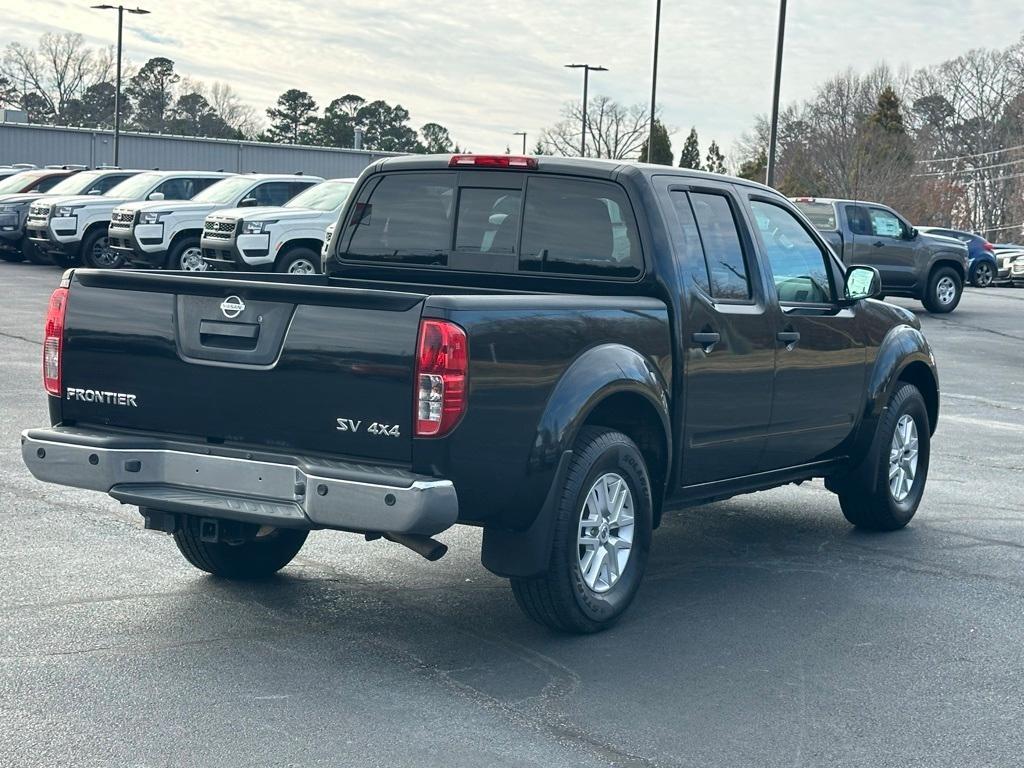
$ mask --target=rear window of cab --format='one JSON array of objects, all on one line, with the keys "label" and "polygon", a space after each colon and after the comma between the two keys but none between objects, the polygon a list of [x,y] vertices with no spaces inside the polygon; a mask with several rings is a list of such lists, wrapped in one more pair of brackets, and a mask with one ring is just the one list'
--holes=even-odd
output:
[{"label": "rear window of cab", "polygon": [[343,260],[403,266],[418,266],[475,271],[636,279],[643,273],[643,263],[635,218],[622,187],[609,181],[522,173],[482,172],[461,177],[458,171],[384,173],[364,186],[351,210],[337,252]]}]

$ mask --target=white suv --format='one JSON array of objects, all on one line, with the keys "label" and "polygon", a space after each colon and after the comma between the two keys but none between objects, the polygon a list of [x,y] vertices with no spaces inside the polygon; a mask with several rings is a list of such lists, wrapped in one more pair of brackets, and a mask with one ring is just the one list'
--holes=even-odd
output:
[{"label": "white suv", "polygon": [[101,195],[62,197],[46,200],[46,211],[40,210],[40,216],[34,218],[36,206],[32,207],[28,224],[29,238],[41,250],[63,266],[70,266],[80,259],[87,267],[108,268],[121,266],[124,256],[108,248],[108,228],[114,209],[125,202],[146,200],[187,199],[229,174],[218,172],[186,171],[133,171],[131,176]]},{"label": "white suv", "polygon": [[204,219],[213,212],[237,207],[276,206],[282,205],[296,195],[324,180],[320,177],[297,174],[246,174],[226,178],[208,187],[188,201],[135,202],[119,206],[113,213],[109,229],[110,247],[133,266],[191,271],[201,271],[206,269],[200,253],[200,241]]},{"label": "white suv", "polygon": [[260,270],[299,274],[320,273],[325,227],[338,219],[341,210],[356,181],[353,177],[325,181],[295,197],[283,206],[247,209],[241,208],[214,213],[206,219],[201,244],[203,260],[210,268],[225,270]]}]

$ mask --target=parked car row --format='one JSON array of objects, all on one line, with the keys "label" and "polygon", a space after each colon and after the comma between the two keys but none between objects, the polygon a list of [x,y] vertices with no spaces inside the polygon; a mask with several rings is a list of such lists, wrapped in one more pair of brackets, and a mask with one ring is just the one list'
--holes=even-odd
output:
[{"label": "parked car row", "polygon": [[193,271],[220,270],[260,270],[305,273],[320,272],[320,252],[325,244],[325,227],[336,220],[355,179],[328,179],[300,174],[236,174],[202,171],[145,171],[115,168],[87,169],[66,167],[59,169],[24,170],[0,180],[0,257],[10,261],[53,262],[65,268],[80,263],[93,268],[140,267]]}]

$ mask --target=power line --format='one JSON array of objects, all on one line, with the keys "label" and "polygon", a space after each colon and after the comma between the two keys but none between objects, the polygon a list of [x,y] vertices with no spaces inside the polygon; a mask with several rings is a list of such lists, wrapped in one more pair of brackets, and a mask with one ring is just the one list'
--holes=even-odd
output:
[{"label": "power line", "polygon": [[968,174],[995,168],[999,168],[1024,163],[1024,158],[1015,160],[970,168],[955,169],[915,174],[911,175],[915,177],[942,176],[961,174]]},{"label": "power line", "polygon": [[957,160],[989,156],[1020,149],[1024,149],[1024,145],[1017,145],[1019,146],[1010,147],[986,152],[941,158],[916,160],[917,163],[932,163],[949,162]]}]

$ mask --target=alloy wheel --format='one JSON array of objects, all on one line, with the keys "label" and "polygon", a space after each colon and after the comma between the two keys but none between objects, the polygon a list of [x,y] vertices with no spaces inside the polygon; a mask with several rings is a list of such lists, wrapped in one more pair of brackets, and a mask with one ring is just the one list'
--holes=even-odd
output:
[{"label": "alloy wheel", "polygon": [[936,296],[939,302],[944,305],[949,305],[955,300],[956,294],[956,285],[953,279],[948,276],[942,276],[936,284]]},{"label": "alloy wheel", "polygon": [[607,473],[598,478],[588,493],[581,511],[578,530],[578,554],[580,571],[588,588],[597,593],[607,592],[618,582],[628,563],[632,549],[634,530],[634,511],[632,494],[628,483],[617,473]]},{"label": "alloy wheel", "polygon": [[986,262],[978,265],[975,271],[975,282],[977,286],[982,288],[990,286],[993,282],[994,276],[992,266]]},{"label": "alloy wheel", "polygon": [[96,266],[103,268],[111,268],[119,266],[121,262],[121,257],[110,249],[107,237],[103,237],[96,240],[92,248],[90,261]]},{"label": "alloy wheel", "polygon": [[919,445],[916,423],[910,414],[903,414],[898,421],[891,442],[888,474],[890,491],[895,501],[902,502],[909,496],[913,488],[918,465]]}]

